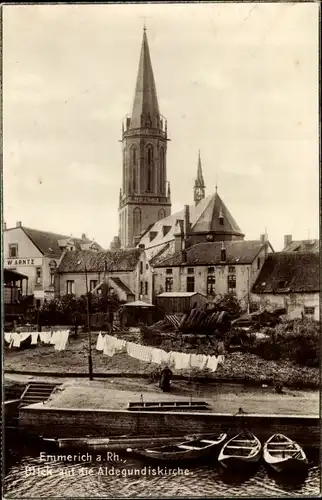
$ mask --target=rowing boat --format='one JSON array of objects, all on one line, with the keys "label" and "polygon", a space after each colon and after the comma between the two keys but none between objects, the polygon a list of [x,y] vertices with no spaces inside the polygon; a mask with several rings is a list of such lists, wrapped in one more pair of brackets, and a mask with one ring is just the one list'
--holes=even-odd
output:
[{"label": "rowing boat", "polygon": [[219,454],[218,461],[225,467],[244,467],[248,465],[253,465],[259,462],[261,454],[261,444],[257,437],[252,432],[244,431],[230,439],[222,448]]},{"label": "rowing boat", "polygon": [[263,449],[263,455],[264,461],[276,471],[279,472],[295,472],[307,470],[308,462],[305,452],[299,444],[282,434],[274,434],[265,442]]},{"label": "rowing boat", "polygon": [[101,437],[85,437],[81,438],[77,437],[73,438],[49,438],[43,437],[43,442],[53,445],[58,448],[65,449],[104,450],[126,450],[130,447],[140,448],[148,446],[157,446],[176,443],[185,442],[193,439],[192,435],[186,436],[133,436],[123,435],[125,436]]},{"label": "rowing boat", "polygon": [[228,435],[222,432],[220,435],[196,439],[196,438],[175,444],[172,444],[153,448],[133,449],[135,450],[130,449],[127,451],[133,452],[137,455],[152,459],[164,461],[180,461],[201,459],[207,456],[217,457],[219,450]]}]

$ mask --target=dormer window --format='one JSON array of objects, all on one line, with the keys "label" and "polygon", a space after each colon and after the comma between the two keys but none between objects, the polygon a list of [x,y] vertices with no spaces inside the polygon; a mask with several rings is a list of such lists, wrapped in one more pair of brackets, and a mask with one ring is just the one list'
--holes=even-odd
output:
[{"label": "dormer window", "polygon": [[279,281],[278,283],[278,287],[279,289],[283,289],[286,288],[287,284],[287,281]]}]

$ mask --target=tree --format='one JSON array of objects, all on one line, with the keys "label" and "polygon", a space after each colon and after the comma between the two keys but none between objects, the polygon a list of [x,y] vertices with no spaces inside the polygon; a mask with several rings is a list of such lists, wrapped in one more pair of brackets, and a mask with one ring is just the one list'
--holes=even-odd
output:
[{"label": "tree", "polygon": [[237,318],[241,315],[243,311],[241,303],[238,299],[236,294],[234,292],[230,292],[226,294],[217,295],[213,302],[215,309],[219,311],[226,311],[230,315],[231,319]]}]

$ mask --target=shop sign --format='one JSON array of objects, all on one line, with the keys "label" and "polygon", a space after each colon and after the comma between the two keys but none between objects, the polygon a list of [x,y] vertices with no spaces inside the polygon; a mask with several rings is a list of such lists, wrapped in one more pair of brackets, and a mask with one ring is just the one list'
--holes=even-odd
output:
[{"label": "shop sign", "polygon": [[4,265],[5,267],[24,266],[42,266],[43,262],[41,257],[37,257],[39,258],[19,258],[5,259]]}]

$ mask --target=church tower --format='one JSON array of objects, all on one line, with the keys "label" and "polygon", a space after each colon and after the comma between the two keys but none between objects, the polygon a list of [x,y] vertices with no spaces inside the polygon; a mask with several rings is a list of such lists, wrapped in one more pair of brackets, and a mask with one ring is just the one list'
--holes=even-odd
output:
[{"label": "church tower", "polygon": [[132,112],[122,125],[122,147],[123,159],[122,182],[119,204],[119,237],[122,248],[134,247],[140,239],[140,235],[158,220],[171,215],[170,185],[167,181],[166,155],[167,151],[167,123],[160,113],[159,108],[155,83],[150,56],[146,31],[145,27],[144,30]]},{"label": "church tower", "polygon": [[200,153],[200,149],[199,151],[198,158],[197,177],[195,181],[194,188],[194,200],[196,206],[201,200],[205,198],[205,185],[203,177],[201,161]]}]

